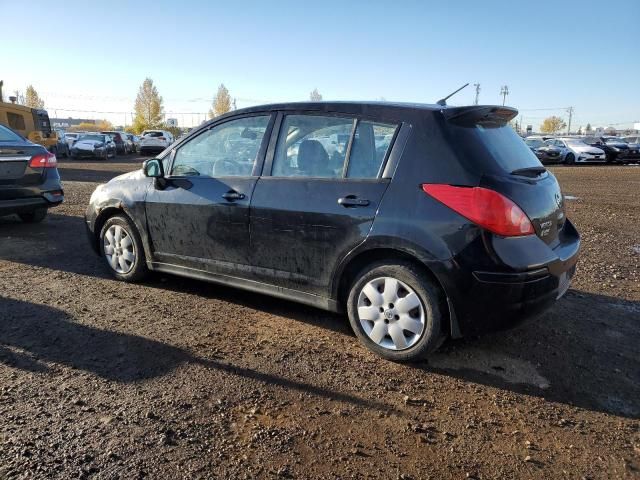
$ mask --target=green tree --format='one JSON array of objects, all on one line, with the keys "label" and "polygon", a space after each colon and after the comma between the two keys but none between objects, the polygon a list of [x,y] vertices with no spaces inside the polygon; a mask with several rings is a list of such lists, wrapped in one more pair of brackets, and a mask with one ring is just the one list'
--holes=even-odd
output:
[{"label": "green tree", "polygon": [[25,97],[25,105],[28,107],[33,108],[44,109],[44,102],[39,96],[36,90],[32,85],[28,85],[26,90]]},{"label": "green tree", "polygon": [[147,77],[139,89],[134,107],[135,111],[135,116],[133,122],[133,130],[138,134],[147,129],[158,128],[163,125],[163,118],[164,112],[163,103],[163,99],[159,94],[157,89],[154,85],[152,79]]},{"label": "green tree", "polygon": [[218,88],[217,93],[213,100],[212,107],[209,111],[209,117],[212,118],[225,114],[231,110],[232,101],[228,89],[222,83]]},{"label": "green tree", "polygon": [[319,92],[317,88],[313,88],[315,89],[311,92],[310,93],[310,101],[317,102],[322,101],[323,99],[323,97]]},{"label": "green tree", "polygon": [[554,134],[566,127],[566,124],[562,118],[556,116],[552,116],[545,119],[544,120],[540,128],[541,132]]}]

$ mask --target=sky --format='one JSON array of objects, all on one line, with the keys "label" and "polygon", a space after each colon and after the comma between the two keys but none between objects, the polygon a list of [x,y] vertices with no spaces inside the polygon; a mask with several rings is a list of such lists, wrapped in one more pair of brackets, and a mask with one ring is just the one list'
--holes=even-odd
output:
[{"label": "sky", "polygon": [[473,84],[480,83],[480,104],[502,104],[501,86],[508,85],[506,104],[520,109],[523,123],[537,127],[546,116],[557,115],[568,121],[567,107],[574,107],[572,126],[616,126],[624,129],[640,121],[640,0],[592,1],[487,1],[332,0],[210,1],[152,1],[66,2],[0,0],[2,23],[0,47],[0,79],[4,80],[4,95],[32,84],[42,97],[51,117],[105,118],[118,125],[131,124],[134,99],[145,77],[151,77],[163,98],[167,118],[177,118],[180,126],[193,126],[203,120],[219,84],[224,83],[239,108],[262,103],[308,100],[310,92],[316,87],[325,100],[381,100],[433,103],[468,81],[471,85],[449,100],[450,105],[473,104],[475,95]]}]

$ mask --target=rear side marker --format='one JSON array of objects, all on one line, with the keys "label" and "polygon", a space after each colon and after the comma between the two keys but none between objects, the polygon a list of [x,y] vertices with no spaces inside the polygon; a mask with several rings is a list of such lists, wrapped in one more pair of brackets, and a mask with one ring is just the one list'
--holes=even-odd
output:
[{"label": "rear side marker", "polygon": [[530,235],[536,233],[530,220],[520,207],[506,197],[495,191],[480,187],[461,187],[443,184],[422,184],[421,187],[423,191],[480,227],[502,236],[517,236]]}]

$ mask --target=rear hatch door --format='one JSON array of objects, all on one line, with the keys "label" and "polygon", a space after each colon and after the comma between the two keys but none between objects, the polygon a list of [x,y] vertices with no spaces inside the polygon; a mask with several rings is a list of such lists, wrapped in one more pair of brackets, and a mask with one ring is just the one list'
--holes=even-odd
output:
[{"label": "rear hatch door", "polygon": [[479,106],[451,108],[444,110],[444,114],[448,121],[453,136],[452,140],[466,166],[481,176],[479,186],[497,191],[517,204],[530,219],[539,238],[552,247],[559,243],[559,234],[564,226],[565,218],[564,200],[558,183],[554,175],[543,166],[537,157],[508,123],[517,115],[517,110],[504,107]]}]

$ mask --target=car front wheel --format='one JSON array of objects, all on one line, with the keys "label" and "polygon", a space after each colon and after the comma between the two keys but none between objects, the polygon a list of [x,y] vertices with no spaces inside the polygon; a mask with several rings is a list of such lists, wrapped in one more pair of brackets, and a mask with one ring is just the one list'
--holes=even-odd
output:
[{"label": "car front wheel", "polygon": [[350,324],[360,341],[368,348],[381,357],[394,361],[408,362],[422,359],[437,349],[444,339],[440,306],[442,301],[440,290],[424,272],[411,263],[377,263],[360,272],[352,286],[348,297],[347,306]]},{"label": "car front wheel", "polygon": [[100,232],[99,241],[101,252],[109,268],[114,276],[120,280],[131,282],[140,281],[148,272],[141,240],[138,231],[131,221],[125,215],[117,215],[107,219]]}]

